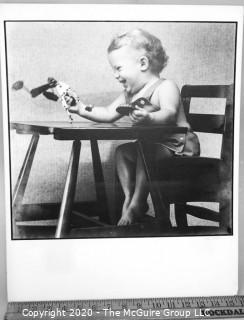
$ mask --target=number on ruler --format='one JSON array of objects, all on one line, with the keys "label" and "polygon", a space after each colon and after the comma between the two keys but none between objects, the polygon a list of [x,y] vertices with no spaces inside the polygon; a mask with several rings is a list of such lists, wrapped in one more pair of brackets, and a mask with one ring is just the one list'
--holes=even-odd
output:
[{"label": "number on ruler", "polygon": [[168,308],[173,309],[175,308],[175,304],[174,301],[170,300],[167,302]]},{"label": "number on ruler", "polygon": [[199,308],[203,308],[207,306],[206,305],[204,301],[203,300],[199,300],[198,302],[197,300],[197,305]]},{"label": "number on ruler", "polygon": [[182,304],[184,308],[191,308],[191,304],[190,301],[182,301]]},{"label": "number on ruler", "polygon": [[66,312],[67,310],[67,308],[65,304],[64,304],[61,309],[61,310]]},{"label": "number on ruler", "polygon": [[92,310],[95,311],[97,310],[97,307],[94,303],[91,307]]},{"label": "number on ruler", "polygon": [[38,311],[38,309],[37,305],[33,304],[31,307],[31,311]]},{"label": "number on ruler", "polygon": [[156,301],[156,303],[154,300],[152,304],[154,309],[161,309],[162,306],[160,302]]},{"label": "number on ruler", "polygon": [[211,306],[214,307],[220,307],[220,304],[218,300],[214,299],[215,300],[211,300]]},{"label": "number on ruler", "polygon": [[122,309],[123,309],[127,310],[128,308],[127,304],[123,303],[122,305]]},{"label": "number on ruler", "polygon": [[142,308],[142,304],[141,303],[137,303],[137,309],[138,309]]},{"label": "number on ruler", "polygon": [[231,299],[226,299],[225,301],[227,306],[230,307],[234,307],[235,305],[234,301]]}]

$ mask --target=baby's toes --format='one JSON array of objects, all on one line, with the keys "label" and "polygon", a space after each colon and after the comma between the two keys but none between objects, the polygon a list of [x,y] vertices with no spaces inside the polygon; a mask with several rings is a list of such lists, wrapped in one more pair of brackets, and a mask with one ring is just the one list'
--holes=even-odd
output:
[{"label": "baby's toes", "polygon": [[124,224],[124,220],[121,218],[117,224],[119,226],[125,225]]},{"label": "baby's toes", "polygon": [[130,219],[127,218],[129,217],[124,217],[120,219],[118,223],[118,226],[125,226],[131,224]]}]

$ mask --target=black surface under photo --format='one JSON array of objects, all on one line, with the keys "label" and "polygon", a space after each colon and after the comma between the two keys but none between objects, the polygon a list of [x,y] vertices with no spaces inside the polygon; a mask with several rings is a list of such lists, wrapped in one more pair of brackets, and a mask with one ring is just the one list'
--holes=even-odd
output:
[{"label": "black surface under photo", "polygon": [[[8,109],[11,195],[11,232],[13,240],[28,239],[162,237],[224,235],[233,236],[233,191],[234,181],[233,168],[236,161],[234,151],[235,95],[236,42],[237,22],[130,21],[5,21],[6,60]],[[142,30],[160,40],[165,53],[165,64],[159,73],[160,82],[153,81],[141,95],[136,90],[134,68],[143,78],[148,69],[155,74],[153,61],[159,59],[146,51],[142,44],[130,38],[136,31],[140,39]],[[161,123],[146,121],[139,123],[133,122],[133,114],[142,109],[152,115],[150,120],[163,108],[167,109],[170,99],[158,106],[153,102],[163,83],[174,83],[179,96],[177,113],[174,119]],[[140,60],[136,60],[136,66],[124,71],[122,66],[111,63],[112,54],[130,45],[141,53]],[[122,116],[112,122],[89,120],[89,114],[94,114],[99,107],[110,106],[118,100],[117,113]],[[118,150],[124,150],[125,145],[132,149],[137,160],[133,162],[130,157],[126,158],[128,165],[129,185],[126,190],[121,178],[121,164]],[[88,119],[68,111],[81,103],[84,107]],[[143,168],[146,179],[143,184],[144,195],[140,194],[138,172]],[[200,153],[192,147],[195,138],[200,142]],[[185,113],[185,121],[175,121],[181,112]],[[134,199],[144,199],[133,207]],[[111,46],[111,41],[116,36],[119,40]],[[166,148],[168,156],[164,158],[161,154]],[[129,62],[122,56],[122,61],[127,67]],[[131,32],[129,38],[124,36],[126,32]],[[123,72],[127,72],[123,79]]]}]

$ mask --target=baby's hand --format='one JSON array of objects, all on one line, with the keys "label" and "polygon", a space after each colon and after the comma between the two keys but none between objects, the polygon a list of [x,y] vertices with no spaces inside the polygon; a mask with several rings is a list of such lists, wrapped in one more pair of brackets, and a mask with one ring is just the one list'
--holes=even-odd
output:
[{"label": "baby's hand", "polygon": [[76,103],[76,99],[70,95],[66,94],[64,95],[64,99],[67,105],[70,106],[74,106],[78,103]]},{"label": "baby's hand", "polygon": [[81,110],[85,105],[80,101],[75,101],[77,100],[73,97],[69,95],[64,95],[64,97],[63,97],[65,101],[67,108],[70,113],[75,113],[79,115],[81,114]]},{"label": "baby's hand", "polygon": [[129,115],[131,119],[134,124],[139,124],[146,123],[149,119],[150,121],[150,113],[144,108],[138,107],[140,106],[135,106],[135,108],[131,114]]}]

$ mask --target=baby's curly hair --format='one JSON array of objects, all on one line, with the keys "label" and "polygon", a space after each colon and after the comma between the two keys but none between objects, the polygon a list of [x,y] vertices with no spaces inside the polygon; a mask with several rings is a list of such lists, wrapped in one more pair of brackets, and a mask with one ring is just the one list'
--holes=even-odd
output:
[{"label": "baby's curly hair", "polygon": [[112,40],[107,50],[109,53],[126,45],[130,45],[136,49],[145,49],[145,56],[148,58],[151,71],[156,73],[160,73],[165,67],[168,61],[168,57],[163,47],[161,42],[158,38],[146,31],[142,29],[136,29],[120,35],[115,36]]}]

